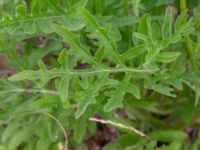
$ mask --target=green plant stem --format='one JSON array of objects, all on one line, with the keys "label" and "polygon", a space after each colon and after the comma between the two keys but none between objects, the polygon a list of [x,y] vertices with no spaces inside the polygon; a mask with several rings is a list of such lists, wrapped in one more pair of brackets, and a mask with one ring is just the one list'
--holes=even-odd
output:
[{"label": "green plant stem", "polygon": [[[187,36],[183,36],[185,37],[183,38],[187,49],[188,51],[188,53],[190,57],[192,65],[195,70],[198,70],[198,64],[195,58],[194,54],[194,50],[192,45],[191,40],[189,36],[190,35],[185,35]],[[187,2],[186,0],[180,0],[180,8],[182,13],[185,9],[187,9],[186,1]]]},{"label": "green plant stem", "polygon": [[98,2],[97,0],[96,9],[97,12],[95,13],[102,15],[103,11],[104,4],[103,6],[104,2],[104,0],[100,0]]},{"label": "green plant stem", "polygon": [[[127,32],[126,30],[126,38],[128,41],[128,48],[131,48],[132,46],[132,39],[131,35],[132,37],[131,28],[132,27],[128,26],[126,28]],[[129,15],[129,0],[124,0],[124,15],[127,16]],[[129,66],[131,66],[132,68],[133,64],[132,60],[131,59],[129,62]]]},{"label": "green plant stem", "polygon": [[187,8],[186,5],[186,0],[180,0],[180,6],[181,12],[185,10]]},{"label": "green plant stem", "polygon": [[[127,29],[126,34],[126,38],[128,41],[128,46],[130,49],[131,45],[131,39],[132,41],[131,36],[132,35],[130,26],[127,26],[126,29]],[[127,16],[129,15],[129,0],[124,0],[124,15]]]},{"label": "green plant stem", "polygon": [[129,0],[124,0],[124,15],[128,16],[129,12]]},{"label": "green plant stem", "polygon": [[190,37],[188,35],[184,37],[184,39],[186,46],[188,50],[188,54],[189,53],[192,64],[192,65],[196,71],[197,69],[198,71],[198,67],[197,62],[194,55],[194,51],[191,43]]}]

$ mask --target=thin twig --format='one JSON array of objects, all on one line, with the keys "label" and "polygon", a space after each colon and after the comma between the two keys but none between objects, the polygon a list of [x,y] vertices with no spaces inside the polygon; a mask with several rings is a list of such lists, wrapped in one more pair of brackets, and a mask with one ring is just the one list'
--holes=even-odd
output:
[{"label": "thin twig", "polygon": [[57,118],[45,111],[34,111],[37,113],[41,113],[51,118],[55,121],[56,121],[56,122],[60,127],[64,135],[65,140],[64,149],[65,150],[69,149],[68,148],[68,138],[65,130],[63,125],[62,124]]},{"label": "thin twig", "polygon": [[52,115],[44,111],[38,111],[48,116],[58,123],[58,124],[60,127],[64,135],[66,141],[67,141],[67,137],[66,132],[63,126],[59,120]]},{"label": "thin twig", "polygon": [[[190,57],[192,65],[194,69],[195,70],[199,70],[198,62],[197,62],[194,50],[192,43],[192,41],[189,35],[187,35],[183,37],[186,47],[188,51],[188,53]],[[180,6],[181,12],[185,11],[187,8],[187,0],[180,0]]]},{"label": "thin twig", "polygon": [[99,122],[99,123],[112,125],[117,127],[126,129],[130,130],[134,132],[142,137],[146,137],[148,136],[144,133],[133,127],[127,126],[120,123],[114,122],[110,120],[99,119],[91,117],[92,118],[89,118],[90,121]]}]

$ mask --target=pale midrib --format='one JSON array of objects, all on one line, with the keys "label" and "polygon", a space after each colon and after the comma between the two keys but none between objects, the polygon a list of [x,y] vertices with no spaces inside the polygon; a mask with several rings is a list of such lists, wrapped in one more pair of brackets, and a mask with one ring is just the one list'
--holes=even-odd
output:
[{"label": "pale midrib", "polygon": [[[115,73],[122,72],[139,73],[146,73],[150,74],[154,73],[154,71],[150,69],[143,69],[127,68],[117,68],[113,69],[104,69],[94,70],[86,71],[82,70],[84,71],[76,70],[78,71],[74,70],[66,70],[65,72],[65,70],[43,71],[42,70],[36,71],[38,74],[39,75],[45,75],[49,74],[54,77],[58,77],[60,76],[62,77],[64,75],[68,75],[72,77],[74,76],[89,75],[94,75],[98,73]],[[13,81],[15,81],[14,79]],[[39,79],[39,76],[38,77]]]},{"label": "pale midrib", "polygon": [[147,73],[151,74],[155,71],[148,69],[144,69],[128,68],[115,68],[111,69],[104,69],[92,70],[88,71],[82,70],[83,71],[79,70],[71,70],[63,71],[65,70],[61,71],[61,70],[50,72],[52,71],[42,72],[38,72],[40,75],[44,74],[48,74],[48,73],[52,75],[53,76],[59,76],[68,75],[72,77],[74,76],[89,75],[94,75],[98,73],[114,73],[123,72],[138,73]]},{"label": "pale midrib", "polygon": [[[36,71],[39,75],[43,75],[48,74],[60,76],[58,75],[79,75],[90,74],[103,73],[107,72],[108,73],[114,73],[123,72],[140,73],[147,73],[151,74],[154,73],[154,70],[150,69],[144,69],[128,68],[115,68],[111,69],[106,69],[90,70],[88,71],[82,70],[83,71],[79,70],[58,70],[46,71],[40,70]],[[24,70],[27,71],[29,70]]]},{"label": "pale midrib", "polygon": [[23,92],[30,93],[39,93],[48,94],[46,93],[53,95],[58,95],[60,94],[56,91],[44,89],[28,89],[16,88],[16,89],[2,90],[0,93],[0,94],[9,93],[25,93]]},{"label": "pale midrib", "polygon": [[[61,15],[57,16],[47,16],[43,17],[45,16],[39,17],[35,17],[27,16],[25,17],[27,18],[15,18],[10,20],[4,20],[6,21],[2,20],[0,22],[0,27],[12,25],[14,24],[27,22],[34,21],[43,20],[54,19],[63,18],[67,16],[65,15]],[[31,17],[29,18],[28,19],[27,17]]]},{"label": "pale midrib", "polygon": [[[50,72],[48,73],[52,73],[59,76],[68,75],[72,75],[70,76],[77,75],[82,75],[86,74],[91,75],[89,74],[106,73],[125,72],[140,73],[144,72],[151,73],[153,73],[153,70],[142,69],[128,68],[117,68],[113,69],[104,69],[89,71],[62,71]],[[3,90],[1,91],[0,94],[13,92],[16,93],[25,93],[23,92],[30,93],[40,93],[44,94],[59,95],[59,92],[53,90],[41,89],[29,89],[15,88],[17,89]],[[44,72],[41,74],[45,73],[44,74],[49,72]]]},{"label": "pale midrib", "polygon": [[151,73],[153,72],[153,70],[143,69],[127,68],[117,68],[113,69],[101,69],[97,70],[85,71],[74,71],[64,72],[60,72],[65,74],[67,73],[72,75],[76,75],[89,74],[103,73],[108,72],[108,73],[123,72],[127,72],[140,73],[144,72]]},{"label": "pale midrib", "polygon": [[[9,20],[2,20],[1,18],[0,23],[0,27],[6,26],[7,25],[11,25],[17,23],[25,22],[34,21],[48,19],[54,19],[63,18],[67,16],[68,15],[61,15],[45,16],[36,16],[36,17],[29,15],[31,16],[25,16],[25,18],[18,18],[16,16],[9,16],[11,17],[15,17],[17,18],[12,19],[14,18],[12,18]],[[155,18],[157,17],[153,18],[153,20],[158,20],[161,18]]]}]

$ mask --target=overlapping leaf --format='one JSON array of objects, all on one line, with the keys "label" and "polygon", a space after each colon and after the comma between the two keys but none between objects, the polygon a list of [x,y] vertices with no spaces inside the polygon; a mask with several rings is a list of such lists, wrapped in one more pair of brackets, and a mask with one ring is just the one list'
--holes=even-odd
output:
[{"label": "overlapping leaf", "polygon": [[11,16],[7,14],[5,14],[2,18],[0,22],[0,26],[1,28],[0,32],[5,32],[11,34],[34,34],[38,32],[48,33],[52,33],[55,32],[54,25],[54,23],[58,23],[62,24],[66,26],[71,30],[80,30],[84,26],[79,15],[73,11],[69,13],[66,13],[62,10],[56,5],[54,4],[57,3],[52,1],[47,0],[43,1],[33,0],[32,8],[30,13],[28,14],[26,9],[27,9],[25,5],[20,5],[16,8],[16,12],[15,16]]}]

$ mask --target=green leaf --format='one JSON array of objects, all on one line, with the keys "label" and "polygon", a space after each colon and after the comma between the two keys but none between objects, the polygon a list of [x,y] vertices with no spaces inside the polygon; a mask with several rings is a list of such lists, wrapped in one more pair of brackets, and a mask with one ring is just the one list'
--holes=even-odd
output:
[{"label": "green leaf", "polygon": [[32,15],[39,15],[40,13],[40,9],[41,1],[39,0],[33,0],[31,10]]},{"label": "green leaf", "polygon": [[121,59],[123,60],[127,60],[132,59],[141,55],[146,51],[146,46],[144,45],[139,45],[134,47],[133,47],[129,49],[124,53],[121,55]]},{"label": "green leaf", "polygon": [[152,37],[152,31],[151,20],[149,14],[145,14],[142,18],[137,28],[137,31],[142,34],[149,35],[147,36]]},{"label": "green leaf", "polygon": [[91,55],[89,51],[86,47],[81,44],[80,40],[78,35],[76,35],[63,26],[57,25],[55,25],[56,31],[59,34],[64,38],[64,41],[69,43],[71,47],[70,50],[71,53],[75,55],[80,59],[81,57],[81,59],[93,64],[97,66],[97,67],[101,66],[96,61]]},{"label": "green leaf", "polygon": [[180,14],[176,20],[175,25],[175,31],[178,31],[181,27],[182,26],[187,22],[188,14],[187,15],[187,10],[186,10]]},{"label": "green leaf", "polygon": [[139,23],[140,19],[139,17],[133,16],[119,16],[121,17],[114,16],[116,17],[111,20],[112,24],[113,24],[117,27],[119,28],[122,27],[129,26],[130,25],[131,26],[136,24]]},{"label": "green leaf", "polygon": [[171,81],[172,87],[173,85],[176,89],[181,90],[183,89],[182,81],[183,82],[181,79],[172,79]]},{"label": "green leaf", "polygon": [[16,16],[21,16],[22,17],[26,16],[26,7],[23,5],[18,5],[16,8]]},{"label": "green leaf", "polygon": [[[46,19],[42,20],[38,23],[38,24],[40,28],[41,31],[47,34],[51,33],[55,31],[53,24],[53,20],[48,19],[44,20]],[[34,32],[30,32],[28,33],[32,34],[37,31],[36,30],[35,28],[34,30],[31,30]],[[25,31],[26,33],[26,30]]]},{"label": "green leaf", "polygon": [[71,30],[76,31],[81,29],[85,26],[80,18],[80,16],[74,10],[69,13],[64,12],[62,9],[60,0],[51,1],[49,0],[40,1],[38,0],[34,0],[28,3],[31,3],[31,10],[27,11],[26,12],[26,7],[23,5],[18,5],[16,9],[16,11],[13,16],[6,15],[5,14],[4,19],[1,19],[0,24],[1,29],[0,33],[8,33],[13,35],[11,36],[15,36],[27,34],[34,34],[40,31],[43,33],[51,33],[55,32],[54,26],[54,23],[59,23],[66,26]]},{"label": "green leaf", "polygon": [[132,0],[133,11],[136,17],[137,16],[138,18],[139,14],[139,8],[141,1],[142,0]]},{"label": "green leaf", "polygon": [[[36,23],[35,21],[31,22],[32,21],[27,21],[26,24],[20,26],[23,26],[23,32],[27,33],[28,34],[33,34],[37,32]],[[16,28],[16,30],[20,30],[20,28]],[[10,33],[12,32],[8,30],[8,33]]]},{"label": "green leaf", "polygon": [[74,11],[70,12],[68,16],[63,17],[62,19],[58,20],[58,24],[59,23],[63,25],[69,29],[71,31],[78,31],[84,28],[84,24],[80,15],[75,11],[73,12]]},{"label": "green leaf", "polygon": [[154,83],[156,82],[150,79],[147,79],[145,84],[146,88],[152,89],[157,92],[167,96],[176,97],[176,95],[172,93],[174,90],[173,88],[164,86],[165,85]]},{"label": "green leaf", "polygon": [[26,71],[23,71],[13,75],[14,76],[9,77],[9,80],[12,81],[18,81],[28,79],[32,79],[32,80],[40,78],[38,75],[37,71],[28,70],[24,70]]},{"label": "green leaf", "polygon": [[86,129],[87,125],[86,121],[83,117],[79,119],[75,122],[74,127],[74,139],[75,139],[77,143],[81,143],[81,141],[82,141],[84,136],[86,132]]},{"label": "green leaf", "polygon": [[172,142],[169,146],[163,146],[158,150],[181,150],[182,144],[183,146],[183,141],[176,141]]},{"label": "green leaf", "polygon": [[89,85],[89,77],[87,76],[81,76],[81,79],[79,81],[80,86],[84,89],[88,89]]},{"label": "green leaf", "polygon": [[63,14],[64,12],[60,7],[59,2],[60,4],[60,0],[56,0],[52,1],[50,0],[46,0],[46,1],[50,8],[51,7],[54,11],[55,12],[59,14]]},{"label": "green leaf", "polygon": [[134,36],[139,39],[145,42],[148,42],[149,41],[149,37],[147,35],[136,32],[132,34],[134,35]]},{"label": "green leaf", "polygon": [[10,81],[15,81],[30,80],[30,81],[33,80],[38,80],[39,78],[40,82],[37,82],[38,87],[40,88],[44,86],[48,81],[54,78],[62,76],[64,74],[60,74],[58,69],[54,68],[56,69],[52,69],[51,71],[43,70],[34,71],[30,70],[25,70],[21,72],[17,73],[10,77],[9,78]]},{"label": "green leaf", "polygon": [[109,34],[113,40],[117,42],[118,41],[120,41],[122,37],[121,36],[120,30],[115,26],[111,24],[108,24],[106,27],[107,31],[108,29]]},{"label": "green leaf", "polygon": [[42,135],[41,138],[40,136],[36,144],[36,150],[40,150],[45,148],[44,147],[48,149],[49,149],[50,145],[51,144],[49,140],[47,140],[46,136]]},{"label": "green leaf", "polygon": [[2,144],[3,142],[4,144],[7,140],[8,142],[8,140],[12,135],[13,133],[17,131],[17,129],[19,126],[20,125],[16,122],[12,122],[12,124],[9,124],[9,125],[4,131],[1,137]]},{"label": "green leaf", "polygon": [[67,49],[63,48],[65,49],[61,49],[63,50],[60,52],[59,58],[58,56],[58,61],[64,69],[65,70],[67,71],[68,69],[68,54]]},{"label": "green leaf", "polygon": [[69,93],[68,89],[69,87],[70,77],[66,76],[64,77],[62,77],[60,81],[58,89],[59,95],[63,103],[67,103],[66,104],[65,106],[69,107],[70,106],[68,97]]},{"label": "green leaf", "polygon": [[81,100],[78,106],[77,110],[75,114],[75,117],[78,118],[84,113],[89,105],[96,103],[96,99],[95,98],[98,94],[99,91],[101,87],[108,85],[116,84],[116,81],[114,80],[112,80],[108,78],[108,74],[103,74],[105,75],[99,76],[99,77],[86,91],[86,95],[83,100]]},{"label": "green leaf", "polygon": [[1,48],[3,50],[3,54],[4,52],[8,58],[8,65],[13,66],[11,67],[15,67],[16,70],[23,70],[24,68],[23,64],[19,55],[15,49],[16,47],[16,41],[14,40],[11,41],[13,42],[9,42],[4,36],[5,36],[4,34],[0,36],[1,40],[0,38],[0,50]]},{"label": "green leaf", "polygon": [[7,150],[16,150],[19,145],[23,142],[29,140],[30,136],[31,138],[31,134],[30,134],[32,129],[29,127],[25,127],[27,128],[24,128],[15,132],[11,139],[10,138],[9,143],[7,147]]},{"label": "green leaf", "polygon": [[181,13],[178,17],[175,22],[175,33],[180,34],[189,34],[194,31],[194,29],[192,25],[192,21],[191,18],[188,22],[188,15],[189,17],[187,10],[185,10],[185,11]]},{"label": "green leaf", "polygon": [[182,116],[185,123],[185,124],[189,124],[193,121],[195,117],[194,116],[196,111],[195,106],[194,104],[189,101],[188,101],[186,102],[185,102],[183,111],[183,115]]},{"label": "green leaf", "polygon": [[175,11],[173,8],[169,10],[167,8],[165,14],[164,22],[162,26],[162,39],[170,38],[172,34],[173,29],[172,27],[174,19],[174,15]]},{"label": "green leaf", "polygon": [[122,63],[119,57],[119,54],[117,50],[116,44],[112,37],[109,35],[109,31],[105,28],[101,27],[97,21],[98,20],[85,9],[83,8],[79,8],[81,16],[83,17],[83,21],[85,22],[87,29],[87,30],[90,34],[90,38],[97,39],[99,43],[99,45],[103,45],[105,49],[106,55],[106,57],[108,57],[113,61],[118,64],[122,65]]},{"label": "green leaf", "polygon": [[136,97],[138,99],[140,99],[141,98],[139,89],[135,84],[131,83],[127,85],[129,86],[126,87],[126,91],[130,93]]},{"label": "green leaf", "polygon": [[96,61],[100,63],[103,59],[105,55],[105,50],[104,46],[100,46],[97,50],[96,55],[95,53]]},{"label": "green leaf", "polygon": [[155,60],[162,63],[168,63],[172,62],[176,60],[178,56],[180,56],[181,53],[179,52],[163,52],[159,53],[156,57]]},{"label": "green leaf", "polygon": [[186,133],[182,132],[184,131],[176,130],[164,130],[166,131],[161,130],[157,130],[152,132],[149,134],[150,137],[156,140],[166,142],[180,141],[184,140],[187,136]]},{"label": "green leaf", "polygon": [[60,100],[58,96],[46,95],[48,96],[44,96],[40,98],[39,98],[32,102],[32,107],[35,109],[46,109],[51,107],[56,106],[60,103]]},{"label": "green leaf", "polygon": [[54,121],[50,121],[48,126],[47,127],[48,131],[48,135],[52,142],[54,142],[58,140],[59,136],[59,129],[56,122],[53,120]]},{"label": "green leaf", "polygon": [[110,111],[117,108],[122,108],[123,105],[122,102],[124,98],[124,94],[125,96],[126,92],[128,92],[132,94],[137,98],[139,99],[140,97],[140,93],[138,88],[132,83],[131,84],[130,78],[131,80],[131,76],[132,75],[129,74],[125,75],[123,81],[118,84],[120,85],[117,85],[116,90],[109,92],[108,96],[111,97],[105,105],[104,108],[105,111]]},{"label": "green leaf", "polygon": [[[117,140],[117,144],[119,144],[121,146],[125,147],[130,146],[137,143],[139,141],[140,137],[138,135],[130,133],[126,133],[128,134],[123,134],[118,137]],[[130,140],[131,139],[133,140]]]}]

